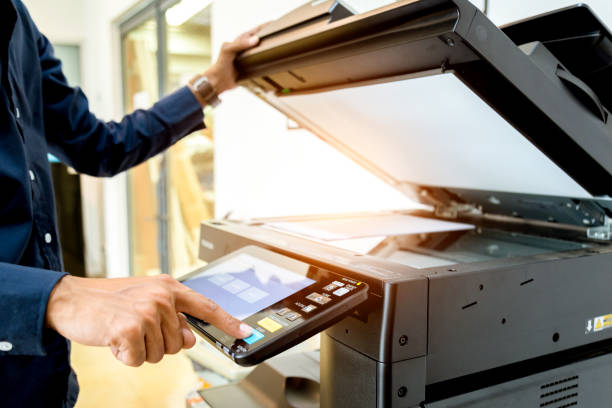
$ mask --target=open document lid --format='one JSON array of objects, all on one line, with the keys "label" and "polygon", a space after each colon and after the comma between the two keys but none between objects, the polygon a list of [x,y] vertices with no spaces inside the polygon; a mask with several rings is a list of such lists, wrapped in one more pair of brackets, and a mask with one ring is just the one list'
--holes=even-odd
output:
[{"label": "open document lid", "polygon": [[[438,207],[475,208],[487,213],[597,227],[608,222],[606,216],[612,194],[612,130],[609,97],[591,86],[604,83],[601,74],[611,81],[612,50],[610,33],[586,7],[580,6],[562,11],[575,13],[573,24],[588,30],[584,35],[598,36],[589,50],[576,47],[591,56],[592,66],[574,74],[577,65],[564,47],[546,46],[555,40],[542,27],[548,16],[539,16],[540,24],[519,23],[512,34],[529,40],[516,44],[467,0],[403,0],[356,16],[346,12],[352,9],[335,1],[316,0],[280,19],[262,33],[261,45],[242,54],[237,61],[240,83],[297,122],[395,187],[425,203]],[[308,14],[308,7],[316,8],[315,18]],[[564,30],[558,30],[556,40],[562,40]],[[332,15],[334,10],[342,10],[340,17]]]}]

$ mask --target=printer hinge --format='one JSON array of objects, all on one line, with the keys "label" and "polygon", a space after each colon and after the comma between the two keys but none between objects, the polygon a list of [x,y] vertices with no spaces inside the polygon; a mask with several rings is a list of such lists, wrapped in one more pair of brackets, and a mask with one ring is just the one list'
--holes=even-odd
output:
[{"label": "printer hinge", "polygon": [[443,218],[455,219],[464,215],[482,215],[482,208],[474,204],[456,201],[460,198],[444,189],[437,189],[431,190],[427,188],[416,187],[408,185],[404,190],[412,192],[414,197],[422,204],[432,207],[436,216]]},{"label": "printer hinge", "polygon": [[435,215],[442,218],[447,218],[456,219],[460,215],[482,215],[482,209],[473,204],[451,202],[450,204],[439,205],[435,205]]},{"label": "printer hinge", "polygon": [[587,238],[595,240],[612,240],[612,219],[607,216],[604,216],[604,221],[603,225],[592,227],[587,228]]}]

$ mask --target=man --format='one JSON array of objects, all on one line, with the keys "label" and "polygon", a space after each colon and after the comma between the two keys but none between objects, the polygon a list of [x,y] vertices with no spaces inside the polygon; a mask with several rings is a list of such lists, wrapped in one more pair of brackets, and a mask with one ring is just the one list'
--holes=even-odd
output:
[{"label": "man", "polygon": [[223,48],[216,63],[190,84],[161,100],[147,111],[137,111],[123,118],[122,122],[102,122],[89,112],[87,99],[80,89],[69,87],[48,40],[40,33],[20,0],[7,0],[0,4],[0,187],[0,405],[4,407],[69,407],[75,404],[79,386],[69,364],[69,339],[87,345],[109,347],[117,359],[130,366],[139,366],[145,361],[156,363],[167,353],[171,354],[195,344],[194,334],[188,329],[183,313],[188,313],[210,322],[234,337],[245,338],[252,330],[219,308],[210,300],[190,290],[168,276],[116,279],[88,279],[72,277],[63,272],[58,239],[50,172],[46,154],[50,152],[80,172],[98,176],[111,176],[127,169],[160,152],[191,132],[203,128],[202,108],[216,99],[215,95],[235,86],[236,73],[233,64],[236,53],[257,44],[256,30],[245,34]]}]

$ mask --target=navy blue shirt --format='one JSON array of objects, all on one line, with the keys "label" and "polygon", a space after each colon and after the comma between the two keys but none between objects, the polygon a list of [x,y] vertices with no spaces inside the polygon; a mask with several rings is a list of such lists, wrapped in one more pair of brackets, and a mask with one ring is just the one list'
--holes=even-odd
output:
[{"label": "navy blue shirt", "polygon": [[69,87],[62,72],[60,61],[54,57],[53,49],[46,37],[39,32],[21,1],[11,0],[0,2],[0,334],[0,405],[26,407],[57,407],[74,405],[78,389],[69,362],[69,341],[44,326],[48,297],[55,284],[64,276],[56,223],[53,191],[47,153],[51,153],[81,173],[97,176],[112,176],[129,168],[160,152],[187,134],[204,126],[201,107],[187,86],[161,100],[149,110],[139,110],[127,116],[120,123],[99,121],[89,110],[87,98],[80,89]]}]

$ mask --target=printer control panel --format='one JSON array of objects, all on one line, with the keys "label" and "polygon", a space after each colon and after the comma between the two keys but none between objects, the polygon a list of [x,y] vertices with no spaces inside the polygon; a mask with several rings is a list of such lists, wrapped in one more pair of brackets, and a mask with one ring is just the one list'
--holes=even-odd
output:
[{"label": "printer control panel", "polygon": [[245,247],[214,262],[182,279],[182,283],[214,301],[227,312],[252,327],[252,335],[243,339],[236,339],[217,328],[193,316],[187,315],[188,322],[207,340],[239,364],[246,365],[256,364],[312,336],[338,321],[367,299],[369,288],[367,284],[326,269],[319,268],[297,260],[257,247]]}]

